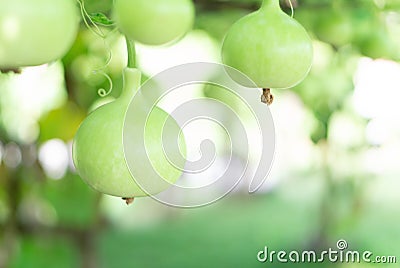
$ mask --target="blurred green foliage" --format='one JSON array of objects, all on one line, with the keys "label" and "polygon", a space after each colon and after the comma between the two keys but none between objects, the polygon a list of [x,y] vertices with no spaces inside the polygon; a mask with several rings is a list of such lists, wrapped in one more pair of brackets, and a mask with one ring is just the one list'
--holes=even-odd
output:
[{"label": "blurred green foliage", "polygon": [[79,253],[72,242],[64,238],[60,238],[41,236],[29,237],[31,236],[25,236],[20,242],[19,249],[20,253],[18,257],[13,260],[10,267],[60,267],[64,268],[77,267],[79,266]]}]

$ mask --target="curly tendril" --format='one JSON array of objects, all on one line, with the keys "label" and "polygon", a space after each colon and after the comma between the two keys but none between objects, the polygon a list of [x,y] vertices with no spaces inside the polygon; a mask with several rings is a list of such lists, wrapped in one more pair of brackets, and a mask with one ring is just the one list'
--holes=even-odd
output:
[{"label": "curly tendril", "polygon": [[293,5],[292,0],[289,0],[290,7],[291,11],[291,16],[293,19],[294,15],[294,9]]},{"label": "curly tendril", "polygon": [[112,53],[110,45],[106,42],[106,38],[117,30],[117,27],[107,33],[105,33],[98,25],[105,26],[114,26],[114,24],[106,24],[93,21],[90,15],[87,11],[85,7],[84,0],[77,0],[80,7],[81,16],[86,27],[95,35],[103,39],[104,44],[108,52],[108,56],[104,66],[92,71],[93,74],[99,74],[105,77],[109,81],[109,86],[108,90],[101,88],[97,90],[99,97],[106,97],[112,92],[113,88],[113,83],[111,77],[104,71],[109,65],[112,59]]},{"label": "curly tendril", "polygon": [[105,97],[109,95],[112,91],[113,87],[113,83],[111,78],[108,74],[103,71],[95,71],[92,73],[97,74],[104,76],[107,79],[109,83],[109,87],[108,90],[107,90],[103,88],[98,89],[98,95],[101,97]]},{"label": "curly tendril", "polygon": [[[83,20],[87,28],[93,33],[98,36],[102,38],[105,38],[106,36],[103,31],[99,28],[97,24],[94,22],[93,21],[90,16],[86,10],[83,0],[77,0],[80,6],[80,9]],[[91,26],[92,24],[92,28]]]}]

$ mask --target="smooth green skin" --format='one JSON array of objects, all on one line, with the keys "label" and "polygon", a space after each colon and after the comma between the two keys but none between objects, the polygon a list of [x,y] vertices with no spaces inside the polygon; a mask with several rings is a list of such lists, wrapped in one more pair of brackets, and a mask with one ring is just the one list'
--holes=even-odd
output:
[{"label": "smooth green skin", "polygon": [[[129,170],[124,157],[123,138],[123,125],[126,111],[132,96],[137,90],[140,84],[140,72],[135,69],[127,68],[124,72],[125,85],[122,95],[116,100],[110,103],[104,105],[93,111],[84,121],[81,125],[76,134],[73,145],[73,160],[78,173],[85,182],[97,191],[107,194],[120,197],[136,197],[145,196],[158,193],[166,189],[168,183],[155,185],[146,193],[137,185]],[[173,183],[181,176],[182,172],[172,166],[164,156],[161,140],[161,134],[163,130],[163,123],[169,115],[159,108],[154,108],[149,117],[145,131],[145,143],[148,156],[155,170],[168,182]],[[139,126],[131,125],[128,127],[134,131],[143,131]],[[179,140],[181,148],[185,148],[183,135],[181,135]],[[179,133],[179,127],[176,123],[173,126],[175,133]],[[137,163],[136,168],[141,169],[143,164]],[[169,138],[171,141],[177,137],[170,135]],[[144,159],[148,157],[144,155],[139,159]],[[184,163],[179,163],[178,166],[183,167]]]},{"label": "smooth green skin", "polygon": [[[279,0],[265,0],[261,9],[244,17],[235,23],[228,32],[224,40],[222,50],[222,57],[223,63],[237,69],[242,72],[254,81],[258,87],[265,88],[289,88],[294,86],[302,81],[308,73],[312,64],[313,53],[312,42],[305,29],[295,20],[287,15],[280,9]],[[237,81],[245,86],[254,87],[254,85],[244,83],[241,81]]]},{"label": "smooth green skin", "polygon": [[75,0],[0,0],[0,68],[13,68],[39,65],[57,60],[65,55],[72,45],[77,35],[80,18],[77,6]]},{"label": "smooth green skin", "polygon": [[162,45],[176,40],[182,37],[191,29],[194,22],[194,17],[195,13],[194,6],[191,0],[116,0],[114,4],[114,17],[117,24],[121,31],[131,39],[147,45]]}]

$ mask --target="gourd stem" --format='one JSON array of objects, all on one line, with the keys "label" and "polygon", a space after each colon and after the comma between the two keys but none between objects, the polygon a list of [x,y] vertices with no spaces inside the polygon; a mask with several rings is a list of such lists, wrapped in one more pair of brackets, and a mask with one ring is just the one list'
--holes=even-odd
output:
[{"label": "gourd stem", "polygon": [[128,68],[125,68],[123,76],[124,80],[124,84],[122,93],[121,95],[122,99],[129,101],[140,87],[141,76],[141,72],[136,68],[136,53],[134,41],[129,38],[125,35],[128,58],[127,67]]},{"label": "gourd stem", "polygon": [[126,36],[125,35],[127,49],[128,55],[128,60],[127,67],[130,68],[136,68],[136,53],[134,41],[129,38]]},{"label": "gourd stem", "polygon": [[123,90],[121,95],[122,99],[124,99],[128,101],[132,100],[131,99],[136,93],[140,86],[141,78],[141,73],[138,69],[134,68],[126,67],[123,74],[124,83]]},{"label": "gourd stem", "polygon": [[261,8],[263,9],[270,8],[279,8],[280,10],[280,5],[279,0],[263,0]]}]

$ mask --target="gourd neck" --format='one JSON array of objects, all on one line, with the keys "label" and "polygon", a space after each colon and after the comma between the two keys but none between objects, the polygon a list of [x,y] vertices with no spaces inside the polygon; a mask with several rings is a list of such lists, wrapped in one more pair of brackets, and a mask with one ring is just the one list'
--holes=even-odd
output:
[{"label": "gourd neck", "polygon": [[119,98],[121,100],[127,101],[129,102],[131,100],[138,90],[140,86],[141,80],[141,73],[138,69],[134,68],[130,68],[128,67],[124,69],[123,74],[123,89]]},{"label": "gourd neck", "polygon": [[281,10],[279,0],[263,0],[261,7],[262,10]]}]

